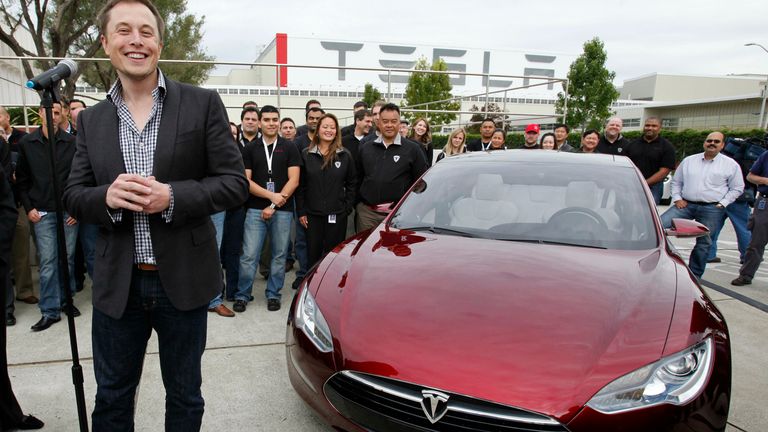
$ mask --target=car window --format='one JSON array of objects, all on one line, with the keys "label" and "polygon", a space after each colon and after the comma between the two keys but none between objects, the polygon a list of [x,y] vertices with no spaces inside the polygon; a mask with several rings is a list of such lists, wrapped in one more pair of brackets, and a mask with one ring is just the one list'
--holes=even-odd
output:
[{"label": "car window", "polygon": [[649,249],[657,246],[657,237],[652,218],[652,212],[639,177],[633,168],[584,164],[495,162],[472,162],[437,165],[425,175],[397,210],[390,223],[393,227],[403,229],[431,229],[436,232],[461,234],[499,240],[564,244],[612,249]]}]

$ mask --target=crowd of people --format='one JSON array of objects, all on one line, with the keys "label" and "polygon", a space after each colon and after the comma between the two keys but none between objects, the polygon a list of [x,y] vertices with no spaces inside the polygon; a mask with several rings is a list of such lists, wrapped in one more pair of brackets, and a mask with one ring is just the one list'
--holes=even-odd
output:
[{"label": "crowd of people", "polygon": [[[295,119],[280,116],[278,108],[268,105],[260,108],[254,100],[244,103],[238,123],[229,121],[230,135],[240,148],[250,193],[244,203],[211,215],[225,276],[225,289],[209,302],[209,311],[228,317],[244,311],[252,299],[252,287],[257,272],[267,280],[267,308],[272,311],[280,309],[281,292],[287,271],[298,265],[292,288],[296,289],[309,268],[336,245],[349,236],[379,224],[387,210],[378,206],[398,201],[411,184],[433,163],[465,152],[506,150],[507,133],[490,117],[479,122],[479,138],[467,142],[468,131],[461,127],[452,130],[443,148],[434,155],[431,126],[426,118],[404,121],[397,105],[380,101],[370,107],[361,100],[353,105],[353,123],[341,128],[337,117],[324,111],[319,100],[306,102],[304,124],[297,126]],[[15,294],[6,295],[6,326],[15,325],[14,300],[39,305],[42,318],[31,329],[41,331],[59,321],[66,297],[59,288],[54,219],[46,216],[55,211],[53,192],[48,185],[51,179],[45,165],[44,143],[48,141],[44,114],[40,111],[43,126],[29,134],[11,126],[8,112],[0,106],[0,125],[5,168],[19,211],[12,251]],[[676,166],[674,146],[661,135],[661,120],[656,117],[646,118],[642,135],[631,142],[622,135],[623,124],[620,117],[609,118],[602,132],[590,128],[582,132],[579,144],[568,143],[569,126],[557,123],[551,132],[542,133],[538,123],[525,126],[523,148],[567,152],[627,155],[641,171],[657,205],[661,202],[664,180]],[[82,289],[86,273],[92,277],[97,225],[78,222],[67,213],[65,229],[73,295]],[[78,114],[87,107],[82,100],[62,101],[54,105],[57,158],[63,162],[56,178],[66,184],[75,150]],[[32,284],[28,246],[31,233],[36,243],[40,264],[40,294],[36,294]],[[706,218],[691,214],[693,205],[681,214],[680,208],[673,214],[703,221],[716,234],[726,216],[711,225]],[[749,231],[739,229],[742,260],[746,253]],[[717,262],[715,244],[705,261]],[[728,213],[732,220],[747,223],[742,210],[737,217]],[[736,282],[750,283],[754,270]],[[694,264],[695,273],[702,273],[703,265]],[[673,203],[682,197],[673,190]],[[231,310],[224,301],[234,302]],[[73,306],[75,317],[81,313]]]},{"label": "crowd of people", "polygon": [[[435,158],[429,119],[403,120],[399,106],[379,100],[370,107],[362,101],[354,104],[353,124],[345,127],[315,99],[306,103],[304,125],[282,115],[276,106],[245,103],[238,123],[228,121],[225,108],[216,93],[167,79],[157,67],[164,29],[162,18],[150,0],[109,0],[97,17],[102,45],[119,77],[105,100],[88,109],[82,100],[61,100],[52,107],[55,137],[49,137],[42,109],[43,126],[28,134],[11,126],[9,113],[0,106],[0,190],[10,212],[3,212],[0,255],[0,274],[5,294],[5,326],[15,326],[14,301],[39,305],[41,317],[30,330],[42,332],[60,320],[62,311],[81,314],[74,305],[67,305],[58,274],[56,239],[56,203],[62,203],[72,295],[81,290],[86,273],[93,280],[93,346],[97,393],[93,420],[94,430],[122,430],[133,425],[133,400],[146,341],[153,329],[159,334],[162,377],[169,382],[166,423],[173,430],[199,430],[202,411],[200,360],[204,349],[207,311],[230,318],[247,310],[257,272],[266,278],[267,310],[279,311],[286,272],[298,263],[293,289],[298,288],[304,275],[321,257],[350,235],[378,226],[390,208],[433,163],[468,152],[505,151],[507,134],[491,118],[480,122],[480,137],[467,143],[467,130],[455,128]],[[667,228],[676,217],[695,218],[716,234],[728,216],[734,224],[746,224],[744,175],[736,162],[720,153],[726,140],[722,133],[712,132],[703,143],[704,152],[683,159],[672,183],[672,206],[660,217]],[[538,123],[525,126],[523,149],[629,156],[643,176],[657,204],[661,201],[664,180],[676,166],[674,146],[661,136],[661,119],[647,117],[641,137],[629,142],[622,134],[622,120],[615,116],[607,121],[603,131],[583,130],[580,143],[568,143],[569,127],[561,123],[542,135]],[[756,163],[745,179],[759,186],[750,239],[741,239],[744,265],[734,285],[750,284],[768,241],[768,213],[764,196],[768,191],[768,151]],[[701,236],[691,256],[690,269],[701,278],[712,246],[711,236]],[[30,235],[37,246],[40,276],[39,295],[33,287],[29,257]],[[15,406],[10,426],[43,426],[35,418],[23,417]],[[44,151],[48,142],[55,142],[58,171],[52,174]],[[65,186],[64,197],[56,197],[50,185],[54,178]]]}]

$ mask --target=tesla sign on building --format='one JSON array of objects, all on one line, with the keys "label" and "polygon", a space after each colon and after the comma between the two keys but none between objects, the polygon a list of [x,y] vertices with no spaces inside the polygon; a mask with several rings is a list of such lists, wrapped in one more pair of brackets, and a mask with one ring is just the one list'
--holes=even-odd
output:
[{"label": "tesla sign on building", "polygon": [[[570,54],[479,48],[465,48],[423,45],[408,43],[390,43],[370,41],[347,41],[318,38],[290,37],[285,34],[277,34],[275,41],[276,59],[278,64],[293,64],[335,67],[399,69],[413,69],[419,59],[424,57],[430,64],[441,58],[446,64],[449,71],[484,74],[549,77],[565,77],[575,56]],[[366,82],[381,88],[391,81],[393,91],[403,91],[408,80],[408,73],[401,72],[369,71],[335,69],[283,68],[281,72],[281,86],[332,85],[343,87],[362,87]],[[451,80],[455,94],[465,94],[484,91],[487,85],[491,91],[536,83],[528,78],[516,78],[452,75]],[[528,90],[536,93],[553,96],[562,89],[555,82]]]}]

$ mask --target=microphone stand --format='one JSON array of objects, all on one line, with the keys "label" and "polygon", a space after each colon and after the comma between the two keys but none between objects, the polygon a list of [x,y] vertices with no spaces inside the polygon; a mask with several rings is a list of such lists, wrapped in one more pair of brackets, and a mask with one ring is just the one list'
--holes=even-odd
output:
[{"label": "microphone stand", "polygon": [[65,292],[66,304],[66,312],[72,358],[72,375],[76,399],[79,424],[81,432],[88,432],[88,424],[84,393],[84,383],[82,367],[80,363],[73,310],[73,298],[71,290],[64,227],[64,212],[62,200],[62,187],[56,174],[55,137],[55,131],[52,112],[53,105],[57,100],[54,84],[44,89],[41,96],[41,105],[45,111],[48,137],[49,165],[52,176],[52,183],[55,200],[57,245],[59,283]]}]

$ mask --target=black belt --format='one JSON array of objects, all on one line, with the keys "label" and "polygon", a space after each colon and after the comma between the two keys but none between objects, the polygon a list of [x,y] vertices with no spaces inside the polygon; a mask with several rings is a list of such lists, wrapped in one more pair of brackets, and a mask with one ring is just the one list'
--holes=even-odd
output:
[{"label": "black belt", "polygon": [[718,202],[706,202],[692,201],[686,200],[688,204],[705,205],[716,205],[720,203]]}]

